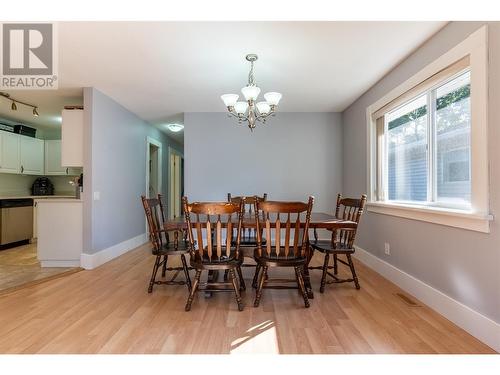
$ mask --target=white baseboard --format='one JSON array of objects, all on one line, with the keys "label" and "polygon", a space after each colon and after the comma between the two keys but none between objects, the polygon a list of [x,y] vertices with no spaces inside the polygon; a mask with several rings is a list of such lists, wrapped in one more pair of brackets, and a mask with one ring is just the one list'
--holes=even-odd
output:
[{"label": "white baseboard", "polygon": [[498,352],[500,352],[500,324],[494,321],[450,297],[420,280],[406,273],[363,249],[356,247],[356,252],[354,255],[357,259],[424,303],[472,335]]},{"label": "white baseboard", "polygon": [[146,233],[144,233],[135,237],[117,244],[93,254],[81,253],[81,267],[85,269],[93,269],[125,253],[146,243],[147,241],[147,237]]},{"label": "white baseboard", "polygon": [[41,267],[80,267],[81,262],[79,261],[81,260],[42,260],[41,262],[40,260]]}]

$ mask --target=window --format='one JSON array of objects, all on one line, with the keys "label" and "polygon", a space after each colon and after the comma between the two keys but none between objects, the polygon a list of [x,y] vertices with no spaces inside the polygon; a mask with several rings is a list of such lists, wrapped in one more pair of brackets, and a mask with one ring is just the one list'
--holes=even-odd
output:
[{"label": "window", "polygon": [[488,191],[488,147],[487,136],[488,90],[487,27],[484,26],[367,108],[368,144],[368,200],[367,207],[368,211],[430,222],[489,233],[489,222],[493,217],[489,214]]},{"label": "window", "polygon": [[384,115],[383,143],[387,146],[383,161],[387,165],[382,169],[387,171],[387,176],[382,176],[387,183],[385,188],[388,201],[405,202],[469,209],[471,205],[470,156],[470,71],[466,70],[455,75],[442,82]]}]

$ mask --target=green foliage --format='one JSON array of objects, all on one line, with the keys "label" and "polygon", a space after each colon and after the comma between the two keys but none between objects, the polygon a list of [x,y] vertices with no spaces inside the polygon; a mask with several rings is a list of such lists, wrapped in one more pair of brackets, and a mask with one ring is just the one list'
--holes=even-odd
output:
[{"label": "green foliage", "polygon": [[[470,95],[470,84],[468,84],[437,99],[436,102],[436,106],[437,110],[439,110],[447,107],[454,103],[471,96]],[[388,123],[389,130],[393,129],[408,122],[413,121],[427,114],[427,106],[424,105]]]}]

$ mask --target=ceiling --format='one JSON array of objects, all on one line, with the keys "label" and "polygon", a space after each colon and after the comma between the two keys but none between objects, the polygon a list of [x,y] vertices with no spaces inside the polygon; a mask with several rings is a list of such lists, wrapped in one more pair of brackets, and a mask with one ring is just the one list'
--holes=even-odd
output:
[{"label": "ceiling", "polygon": [[65,105],[83,105],[83,92],[82,88],[68,88],[56,90],[9,90],[8,92],[12,98],[38,106],[39,117],[34,117],[32,108],[17,103],[17,111],[11,111],[11,101],[0,96],[0,118],[6,119],[11,121],[33,126],[38,129],[47,130],[59,129],[61,125],[61,112]]},{"label": "ceiling", "polygon": [[[163,129],[166,123],[183,121],[183,112],[217,112],[226,111],[219,95],[226,93],[240,93],[240,89],[246,85],[249,67],[244,55],[255,52],[259,57],[255,67],[256,81],[263,91],[278,91],[284,95],[278,111],[299,112],[327,112],[343,110],[426,40],[444,26],[446,22],[61,22],[59,28],[59,92],[20,92],[19,97],[39,105],[42,112],[47,112],[47,117],[41,116],[39,120],[50,122],[49,117],[58,115],[63,101],[75,98],[76,88],[94,86],[142,118]],[[60,102],[42,107],[45,99],[51,97]],[[181,142],[183,137],[181,132],[173,135]]]}]

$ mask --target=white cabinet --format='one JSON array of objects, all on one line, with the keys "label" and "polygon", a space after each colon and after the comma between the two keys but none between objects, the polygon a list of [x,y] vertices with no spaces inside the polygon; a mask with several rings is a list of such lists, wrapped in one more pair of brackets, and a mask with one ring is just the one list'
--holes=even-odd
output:
[{"label": "white cabinet", "polygon": [[61,140],[45,140],[45,175],[67,175],[67,168],[62,166],[61,161]]},{"label": "white cabinet", "polygon": [[20,142],[20,170],[22,174],[33,175],[44,175],[44,141],[40,139],[23,136],[19,136]]},{"label": "white cabinet", "polygon": [[20,149],[19,136],[20,135],[3,131],[0,131],[0,173],[12,173],[16,174],[20,173]]},{"label": "white cabinet", "polygon": [[62,125],[61,134],[62,138],[61,149],[61,160],[62,166],[69,167],[83,167],[83,133],[84,121],[83,110],[62,110]]},{"label": "white cabinet", "polygon": [[45,175],[68,175],[77,176],[82,172],[82,168],[68,167],[63,167],[61,161],[61,140],[45,140]]}]

